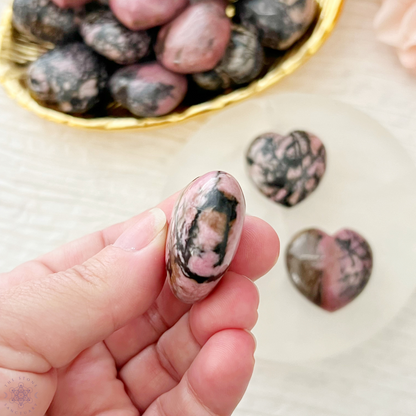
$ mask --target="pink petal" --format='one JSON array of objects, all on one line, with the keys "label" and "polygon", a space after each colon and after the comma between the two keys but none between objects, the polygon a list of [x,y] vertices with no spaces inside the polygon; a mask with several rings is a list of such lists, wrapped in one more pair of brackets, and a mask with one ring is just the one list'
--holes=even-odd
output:
[{"label": "pink petal", "polygon": [[379,40],[393,46],[399,47],[402,35],[400,32],[402,22],[410,8],[416,4],[416,0],[384,0],[382,5],[374,20],[374,26]]},{"label": "pink petal", "polygon": [[412,69],[416,69],[416,45],[412,47],[405,50],[401,49],[398,50],[398,53],[401,64],[406,68]]},{"label": "pink petal", "polygon": [[400,28],[400,39],[401,41],[399,47],[403,49],[407,49],[412,47],[416,45],[416,1],[414,1],[413,5],[409,8],[402,21]]}]

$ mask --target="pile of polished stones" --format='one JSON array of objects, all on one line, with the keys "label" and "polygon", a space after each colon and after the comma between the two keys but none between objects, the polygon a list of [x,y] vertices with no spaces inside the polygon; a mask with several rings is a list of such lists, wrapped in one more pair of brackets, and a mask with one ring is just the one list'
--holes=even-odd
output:
[{"label": "pile of polished stones", "polygon": [[170,113],[182,103],[189,89],[203,94],[204,90],[222,92],[248,83],[261,75],[265,63],[264,50],[286,50],[303,36],[317,15],[316,0],[240,0],[235,3],[236,13],[232,19],[227,16],[228,0],[101,0],[92,2],[87,0],[15,0],[13,7],[13,24],[16,29],[34,40],[53,43],[55,47],[29,66],[27,74],[27,85],[34,99],[47,106],[63,112],[78,115],[88,112],[104,100],[111,100],[138,117],[156,117]]}]

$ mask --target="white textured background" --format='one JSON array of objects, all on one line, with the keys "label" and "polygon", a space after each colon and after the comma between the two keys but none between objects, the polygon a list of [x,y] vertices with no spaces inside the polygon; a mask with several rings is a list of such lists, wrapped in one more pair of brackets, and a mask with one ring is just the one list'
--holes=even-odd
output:
[{"label": "white textured background", "polygon": [[[167,177],[169,162],[203,122],[198,120],[172,128],[144,133],[136,132],[105,133],[76,130],[42,120],[20,108],[0,89],[0,272],[9,270],[21,262],[84,234],[129,217],[157,203]],[[416,293],[400,314],[375,338],[346,354],[328,360],[299,365],[277,364],[259,361],[249,390],[236,412],[236,416],[416,416]],[[372,20],[379,6],[379,0],[347,0],[342,18],[332,37],[311,61],[293,75],[272,89],[268,93],[295,91],[327,95],[351,104],[371,115],[392,132],[407,150],[416,163],[416,79],[401,68],[393,50],[377,42],[372,29]],[[8,0],[0,0],[0,10],[7,6]]]}]

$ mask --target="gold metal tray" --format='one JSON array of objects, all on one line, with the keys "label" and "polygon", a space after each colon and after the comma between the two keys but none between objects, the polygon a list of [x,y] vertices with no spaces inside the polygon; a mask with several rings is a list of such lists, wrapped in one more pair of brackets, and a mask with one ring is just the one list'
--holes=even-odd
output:
[{"label": "gold metal tray", "polygon": [[253,82],[249,86],[230,91],[202,103],[180,108],[175,112],[165,116],[156,118],[135,118],[127,115],[121,110],[110,104],[107,115],[103,117],[89,115],[78,117],[62,113],[42,106],[33,100],[23,82],[27,65],[35,60],[47,50],[54,47],[50,44],[37,44],[15,30],[12,25],[12,7],[7,8],[0,25],[0,82],[5,88],[8,94],[21,105],[39,116],[54,122],[76,127],[106,130],[118,130],[139,128],[160,127],[187,120],[193,117],[223,108],[228,105],[239,102],[260,92],[271,86],[293,72],[317,52],[333,30],[341,11],[344,0],[317,0],[320,6],[319,16],[313,30],[292,48],[283,54],[277,56],[274,62],[262,78]]}]

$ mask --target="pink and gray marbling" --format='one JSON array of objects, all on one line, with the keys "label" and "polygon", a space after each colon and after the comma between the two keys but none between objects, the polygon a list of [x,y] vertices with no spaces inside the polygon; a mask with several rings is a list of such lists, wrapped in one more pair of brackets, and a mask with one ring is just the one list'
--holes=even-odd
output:
[{"label": "pink and gray marbling", "polygon": [[130,29],[133,30],[145,30],[154,27],[164,25],[176,17],[180,12],[184,10],[189,3],[189,0],[110,0],[109,4],[113,12],[120,22]]},{"label": "pink and gray marbling", "polygon": [[76,15],[73,10],[64,10],[60,8],[55,4],[48,0],[14,0],[13,7],[13,25],[18,31],[38,40],[41,40],[57,44],[65,42],[74,39],[78,33],[78,20]]},{"label": "pink and gray marbling", "polygon": [[211,70],[217,65],[225,53],[231,36],[231,22],[225,13],[226,3],[221,0],[202,0],[197,3],[191,5],[170,23],[162,27],[159,33],[155,49],[158,59],[164,66],[172,71],[185,74],[197,73]]},{"label": "pink and gray marbling", "polygon": [[80,26],[80,31],[85,43],[98,53],[119,64],[124,65],[136,63],[148,53],[151,40],[146,31],[131,31],[124,26],[116,19],[111,11],[104,8],[99,8],[96,10],[92,11],[85,16]]},{"label": "pink and gray marbling", "polygon": [[260,191],[266,196],[275,202],[288,207],[294,206],[309,196],[318,186],[326,170],[326,150],[319,138],[312,134],[304,131],[295,131],[286,136],[273,133],[267,133],[260,136],[251,144],[246,157],[249,175]]},{"label": "pink and gray marbling", "polygon": [[234,25],[233,27],[230,41],[224,56],[220,62],[213,70],[201,73],[194,74],[193,79],[200,87],[209,90],[227,89],[233,85],[238,85],[248,83],[256,78],[260,73],[264,65],[264,51],[255,33],[239,25]]},{"label": "pink and gray marbling", "polygon": [[373,265],[373,254],[368,242],[359,234],[351,230],[345,229],[341,230],[332,237],[317,229],[311,229],[302,232],[295,236],[287,249],[286,258],[287,267],[292,281],[301,293],[312,302],[324,309],[331,312],[338,310],[353,301],[365,288],[371,276]]},{"label": "pink and gray marbling", "polygon": [[101,94],[105,89],[108,78],[107,72],[101,59],[83,43],[73,43],[58,47],[42,56],[28,68],[27,85],[34,98],[65,113],[84,113],[98,103]]},{"label": "pink and gray marbling", "polygon": [[78,8],[92,1],[93,0],[52,0],[56,5],[62,8]]},{"label": "pink and gray marbling", "polygon": [[216,286],[229,267],[238,247],[244,223],[245,213],[245,200],[241,189],[237,181],[230,175],[224,172],[215,171],[198,178],[187,187],[177,202],[174,210],[167,240],[166,257],[168,280],[173,292],[177,298],[186,303],[194,303],[206,297]]},{"label": "pink and gray marbling", "polygon": [[129,66],[117,71],[112,77],[109,84],[111,93],[114,99],[124,107],[137,116],[142,117],[149,117],[160,116],[168,113],[175,109],[183,100],[187,91],[187,80],[185,76],[171,72],[156,62]]},{"label": "pink and gray marbling", "polygon": [[274,49],[285,50],[291,46],[304,35],[316,16],[317,10],[317,4],[316,0],[240,0],[237,4],[239,16],[243,25],[254,30],[257,30],[263,45]]}]

